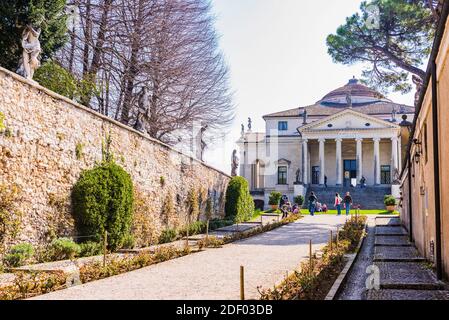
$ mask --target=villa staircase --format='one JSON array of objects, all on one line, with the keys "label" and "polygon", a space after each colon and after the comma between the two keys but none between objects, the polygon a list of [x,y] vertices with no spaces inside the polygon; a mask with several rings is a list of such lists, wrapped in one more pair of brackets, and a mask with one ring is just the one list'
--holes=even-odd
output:
[{"label": "villa staircase", "polygon": [[362,209],[381,209],[385,207],[384,202],[384,196],[391,193],[391,187],[379,186],[368,186],[364,188],[344,187],[329,186],[327,188],[319,186],[310,186],[307,191],[304,207],[308,206],[308,199],[312,191],[314,191],[320,203],[327,205],[330,210],[334,209],[334,204],[335,194],[339,193],[342,199],[348,191],[349,191],[353,200],[353,205],[360,205]]}]

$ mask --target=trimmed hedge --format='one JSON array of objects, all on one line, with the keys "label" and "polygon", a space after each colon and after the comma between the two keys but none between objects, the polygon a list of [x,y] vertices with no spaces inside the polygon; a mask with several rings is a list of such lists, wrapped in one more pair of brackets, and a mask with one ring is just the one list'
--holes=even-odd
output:
[{"label": "trimmed hedge", "polygon": [[226,192],[225,212],[228,219],[232,219],[234,222],[238,223],[250,220],[253,214],[254,210],[254,202],[249,192],[249,188],[247,180],[242,177],[236,177],[232,178],[228,185]]},{"label": "trimmed hedge", "polygon": [[80,235],[85,236],[94,236],[92,240],[99,242],[103,238],[105,230],[108,232],[108,246],[112,251],[122,246],[127,236],[131,231],[133,212],[133,185],[130,175],[120,166],[112,162],[105,162],[93,169],[84,171],[75,185],[72,192],[72,205],[77,228]]}]

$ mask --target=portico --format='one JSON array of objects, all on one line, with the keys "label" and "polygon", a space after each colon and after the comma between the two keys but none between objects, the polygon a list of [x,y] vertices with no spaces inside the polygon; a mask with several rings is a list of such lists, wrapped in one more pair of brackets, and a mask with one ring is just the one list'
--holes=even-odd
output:
[{"label": "portico", "polygon": [[[298,130],[302,138],[302,180],[305,185],[324,185],[326,176],[328,185],[334,185],[338,186],[360,184],[360,180],[365,177],[367,185],[391,184],[396,171],[400,170],[399,155],[401,153],[400,146],[398,142],[399,128],[396,124],[362,114],[350,109],[346,109],[338,114],[330,116],[306,126],[301,126]],[[344,126],[351,126],[350,129]]]}]

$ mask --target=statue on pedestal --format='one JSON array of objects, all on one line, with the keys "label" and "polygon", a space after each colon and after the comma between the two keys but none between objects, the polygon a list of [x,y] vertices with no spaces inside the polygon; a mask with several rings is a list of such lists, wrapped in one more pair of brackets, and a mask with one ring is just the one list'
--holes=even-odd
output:
[{"label": "statue on pedestal", "polygon": [[35,30],[30,24],[24,30],[22,34],[22,42],[23,52],[21,61],[19,69],[18,68],[17,73],[29,80],[32,80],[34,75],[35,70],[40,66],[39,56],[41,52],[41,48],[39,38],[41,31],[40,29]]},{"label": "statue on pedestal", "polygon": [[237,156],[237,150],[234,149],[232,154],[231,163],[232,161],[231,168],[231,176],[237,176],[237,171],[239,164],[239,158]]},{"label": "statue on pedestal", "polygon": [[296,172],[296,179],[295,184],[302,184],[302,172],[300,168],[298,168]]},{"label": "statue on pedestal", "polygon": [[134,129],[144,133],[146,131],[144,127],[143,120],[145,113],[148,119],[149,118],[150,108],[148,89],[145,85],[139,94],[138,101],[138,109],[137,113],[136,122],[134,126]]},{"label": "statue on pedestal", "polygon": [[248,131],[251,132],[252,126],[252,120],[249,116],[248,118]]}]

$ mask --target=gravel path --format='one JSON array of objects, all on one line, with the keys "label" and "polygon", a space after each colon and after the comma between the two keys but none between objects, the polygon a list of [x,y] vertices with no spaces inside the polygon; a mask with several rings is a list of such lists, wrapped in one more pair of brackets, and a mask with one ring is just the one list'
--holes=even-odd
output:
[{"label": "gravel path", "polygon": [[34,298],[39,299],[59,300],[64,299],[196,299],[200,300],[211,299],[239,299],[239,265],[245,265],[245,293],[247,299],[256,299],[260,296],[257,291],[257,286],[270,287],[282,280],[287,271],[291,271],[297,268],[300,261],[306,258],[308,254],[308,241],[312,238],[314,245],[313,249],[317,250],[324,246],[329,237],[329,230],[335,230],[337,226],[344,224],[346,218],[326,215],[312,217],[308,216],[293,223],[263,234],[244,240],[230,244],[218,249],[211,249],[116,276],[44,295]]}]

